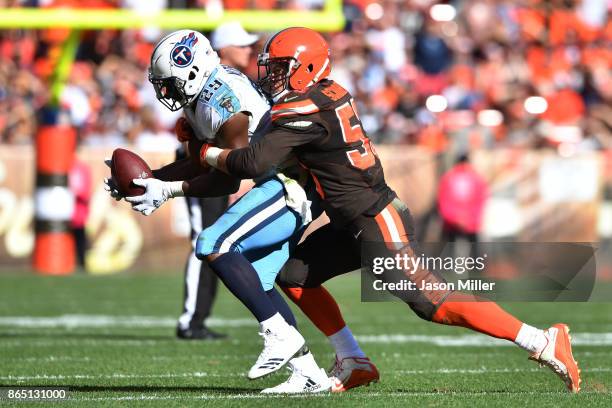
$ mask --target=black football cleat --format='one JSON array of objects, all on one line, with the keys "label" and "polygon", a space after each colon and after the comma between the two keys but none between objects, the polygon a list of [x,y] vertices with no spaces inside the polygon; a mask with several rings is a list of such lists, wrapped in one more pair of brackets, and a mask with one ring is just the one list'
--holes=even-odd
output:
[{"label": "black football cleat", "polygon": [[223,339],[227,338],[227,335],[213,331],[205,326],[201,327],[182,329],[177,326],[176,334],[177,338],[185,340],[216,340]]}]

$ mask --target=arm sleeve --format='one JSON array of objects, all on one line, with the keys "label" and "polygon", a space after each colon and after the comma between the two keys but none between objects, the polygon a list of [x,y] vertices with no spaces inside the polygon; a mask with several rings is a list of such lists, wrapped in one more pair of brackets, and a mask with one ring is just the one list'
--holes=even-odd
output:
[{"label": "arm sleeve", "polygon": [[178,181],[196,177],[205,170],[204,168],[197,166],[188,158],[184,158],[166,165],[158,169],[153,170],[153,177],[165,181]]},{"label": "arm sleeve", "polygon": [[254,178],[263,175],[287,159],[295,148],[310,143],[327,134],[325,128],[318,124],[310,122],[291,122],[283,125],[276,125],[263,137],[259,141],[244,148],[232,150],[227,157],[226,166],[229,173],[239,178],[246,179]]},{"label": "arm sleeve", "polygon": [[215,169],[214,170],[196,177],[186,182],[185,195],[189,197],[216,197],[228,195],[237,192],[240,186],[240,180]]}]

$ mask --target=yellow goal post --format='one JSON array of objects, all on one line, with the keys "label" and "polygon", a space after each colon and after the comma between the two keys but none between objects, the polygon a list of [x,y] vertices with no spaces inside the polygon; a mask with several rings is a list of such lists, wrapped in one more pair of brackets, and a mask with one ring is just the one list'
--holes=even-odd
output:
[{"label": "yellow goal post", "polygon": [[304,26],[319,31],[338,31],[344,27],[344,17],[342,11],[342,0],[325,0],[322,10],[215,10],[195,9],[168,9],[158,12],[139,12],[127,9],[87,9],[65,8],[0,8],[0,29],[41,29],[62,27],[80,30],[113,29],[135,29],[149,27],[155,27],[166,30],[188,28],[200,30],[211,30],[220,24],[230,21],[239,21],[245,29],[253,31],[273,31],[292,26]]}]

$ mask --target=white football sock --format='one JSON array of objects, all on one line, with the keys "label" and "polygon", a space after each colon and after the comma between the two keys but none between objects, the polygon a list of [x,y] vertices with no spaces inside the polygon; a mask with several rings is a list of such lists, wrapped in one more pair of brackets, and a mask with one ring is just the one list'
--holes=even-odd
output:
[{"label": "white football sock", "polygon": [[361,350],[357,342],[348,326],[346,326],[340,330],[332,335],[327,337],[331,343],[335,350],[337,356],[341,360],[347,357],[366,357],[365,353]]},{"label": "white football sock", "polygon": [[274,333],[279,333],[284,331],[288,329],[289,325],[285,320],[279,312],[278,312],[268,319],[260,322],[260,327],[262,332],[269,330]]},{"label": "white football sock", "polygon": [[543,330],[533,327],[523,323],[516,338],[514,342],[520,347],[525,350],[531,353],[537,353],[541,352],[543,348],[547,345],[548,341],[545,335]]}]

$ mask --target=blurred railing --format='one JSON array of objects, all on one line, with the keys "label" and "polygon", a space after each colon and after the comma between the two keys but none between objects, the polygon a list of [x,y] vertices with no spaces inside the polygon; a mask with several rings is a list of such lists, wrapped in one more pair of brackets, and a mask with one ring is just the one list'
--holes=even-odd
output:
[{"label": "blurred railing", "polygon": [[[612,191],[610,158],[603,152],[562,159],[552,151],[494,150],[475,152],[472,157],[475,168],[488,181],[491,194],[486,207],[484,224],[480,235],[484,241],[504,240],[550,242],[601,242],[604,257],[612,235],[612,206],[607,192]],[[111,155],[112,149],[83,148],[78,155],[91,169],[94,180],[87,229],[91,246],[87,256],[87,266],[91,273],[111,273],[126,269],[180,269],[189,247],[189,225],[184,203],[181,198],[173,200],[151,216],[145,217],[131,210],[127,203],[113,201],[103,189],[102,179],[110,173],[102,160]],[[32,147],[2,145],[0,149],[0,272],[12,269],[28,269],[34,240],[33,221],[34,152]],[[435,208],[437,183],[444,161],[424,149],[411,146],[380,146],[377,150],[383,162],[387,181],[408,205],[419,222]],[[153,169],[173,160],[173,153],[140,152]],[[424,238],[431,241],[437,239],[435,231]]]}]

